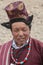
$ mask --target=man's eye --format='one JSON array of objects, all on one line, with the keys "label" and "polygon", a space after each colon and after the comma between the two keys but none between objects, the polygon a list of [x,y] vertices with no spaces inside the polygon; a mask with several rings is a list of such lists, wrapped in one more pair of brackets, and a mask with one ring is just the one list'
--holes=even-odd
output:
[{"label": "man's eye", "polygon": [[14,32],[18,32],[20,30],[16,29],[15,28]]},{"label": "man's eye", "polygon": [[23,31],[27,31],[27,29],[23,29]]}]

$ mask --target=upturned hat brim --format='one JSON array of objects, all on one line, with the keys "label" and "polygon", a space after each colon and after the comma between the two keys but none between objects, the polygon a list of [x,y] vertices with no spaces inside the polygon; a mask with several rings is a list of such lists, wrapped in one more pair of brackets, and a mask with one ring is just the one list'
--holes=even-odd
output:
[{"label": "upturned hat brim", "polygon": [[[24,19],[25,18],[20,18],[12,19],[8,22],[1,23],[1,25],[9,29],[11,28],[10,25],[11,24],[16,22],[21,21],[25,23],[29,26],[31,23],[33,19],[33,15],[32,15],[28,17],[28,20]],[[13,22],[12,23],[12,21],[13,21]]]}]

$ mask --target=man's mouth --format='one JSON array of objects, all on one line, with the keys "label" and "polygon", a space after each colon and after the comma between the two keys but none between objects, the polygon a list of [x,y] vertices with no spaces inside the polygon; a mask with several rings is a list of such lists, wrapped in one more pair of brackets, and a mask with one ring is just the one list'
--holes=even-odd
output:
[{"label": "man's mouth", "polygon": [[21,41],[21,42],[25,40],[26,39],[22,38],[18,40]]}]

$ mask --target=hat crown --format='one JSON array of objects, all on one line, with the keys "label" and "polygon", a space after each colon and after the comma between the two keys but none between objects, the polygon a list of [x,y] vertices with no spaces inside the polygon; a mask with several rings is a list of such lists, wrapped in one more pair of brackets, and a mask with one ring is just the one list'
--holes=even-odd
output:
[{"label": "hat crown", "polygon": [[5,11],[6,11],[9,18],[10,19],[18,17],[17,18],[19,17],[26,18],[28,17],[28,14],[24,4],[22,1],[17,1],[13,3],[11,3],[7,6],[5,7]]}]

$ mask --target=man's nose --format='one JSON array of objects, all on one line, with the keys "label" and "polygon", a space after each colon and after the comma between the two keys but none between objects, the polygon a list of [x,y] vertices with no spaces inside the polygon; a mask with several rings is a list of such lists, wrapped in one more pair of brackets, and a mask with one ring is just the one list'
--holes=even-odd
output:
[{"label": "man's nose", "polygon": [[19,31],[19,35],[22,36],[23,35],[23,31]]}]

